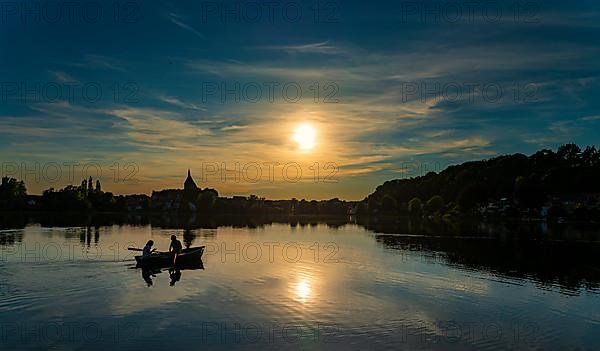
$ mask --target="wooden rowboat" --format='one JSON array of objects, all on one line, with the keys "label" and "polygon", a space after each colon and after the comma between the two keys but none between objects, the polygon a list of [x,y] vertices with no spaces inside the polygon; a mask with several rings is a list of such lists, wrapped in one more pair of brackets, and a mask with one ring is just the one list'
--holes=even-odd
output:
[{"label": "wooden rowboat", "polygon": [[[135,257],[136,262],[141,266],[166,267],[174,265],[174,254],[167,252],[156,252],[146,258],[140,255]],[[203,254],[205,246],[197,247],[183,249],[176,259],[176,265],[187,265],[201,262],[201,258]]]}]

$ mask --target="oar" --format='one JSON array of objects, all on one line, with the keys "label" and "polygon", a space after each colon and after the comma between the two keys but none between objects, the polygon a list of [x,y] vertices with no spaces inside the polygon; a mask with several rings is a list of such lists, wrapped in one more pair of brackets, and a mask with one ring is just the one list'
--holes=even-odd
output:
[{"label": "oar", "polygon": [[[143,249],[128,247],[128,250],[133,251],[138,251],[142,252],[143,250]],[[151,252],[155,252],[160,253],[156,250],[158,249],[152,249]]]}]

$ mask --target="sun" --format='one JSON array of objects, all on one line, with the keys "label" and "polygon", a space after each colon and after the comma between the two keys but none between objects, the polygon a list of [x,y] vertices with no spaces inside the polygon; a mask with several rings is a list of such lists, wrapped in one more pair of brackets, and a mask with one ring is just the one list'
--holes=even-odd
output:
[{"label": "sun", "polygon": [[300,125],[294,130],[293,139],[299,146],[300,150],[307,151],[311,150],[315,147],[316,143],[316,130],[309,124],[305,123]]}]

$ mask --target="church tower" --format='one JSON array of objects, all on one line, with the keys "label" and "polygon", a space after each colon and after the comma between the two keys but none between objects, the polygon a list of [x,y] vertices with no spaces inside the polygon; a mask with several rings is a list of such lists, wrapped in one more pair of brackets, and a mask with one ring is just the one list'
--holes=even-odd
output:
[{"label": "church tower", "polygon": [[184,190],[186,193],[195,192],[199,189],[198,188],[195,182],[191,176],[191,173],[189,168],[188,171],[187,177],[184,183]]}]

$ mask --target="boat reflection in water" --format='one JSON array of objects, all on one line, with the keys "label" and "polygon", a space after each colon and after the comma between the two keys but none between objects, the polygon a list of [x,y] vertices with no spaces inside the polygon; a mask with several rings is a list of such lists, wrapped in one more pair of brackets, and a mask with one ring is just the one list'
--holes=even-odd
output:
[{"label": "boat reflection in water", "polygon": [[137,263],[136,268],[142,268],[142,276],[148,287],[153,285],[152,278],[165,269],[169,270],[170,284],[172,286],[181,279],[181,270],[190,269],[204,269],[201,258],[204,252],[205,246],[198,247],[189,247],[183,250],[176,256],[171,252],[156,252],[147,257],[139,255],[134,257]]},{"label": "boat reflection in water", "polygon": [[202,261],[200,258],[198,261],[192,262],[187,262],[183,264],[179,264],[175,266],[165,267],[156,266],[140,264],[141,263],[136,264],[135,269],[141,269],[142,273],[142,278],[146,283],[148,287],[153,286],[153,278],[156,278],[158,274],[165,272],[169,273],[170,282],[170,286],[174,286],[177,282],[181,280],[182,274],[181,272],[187,270],[204,270],[204,266]]}]

